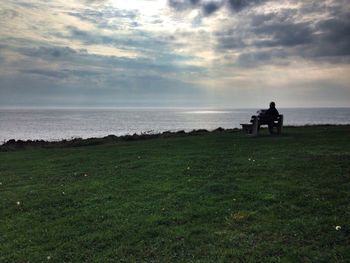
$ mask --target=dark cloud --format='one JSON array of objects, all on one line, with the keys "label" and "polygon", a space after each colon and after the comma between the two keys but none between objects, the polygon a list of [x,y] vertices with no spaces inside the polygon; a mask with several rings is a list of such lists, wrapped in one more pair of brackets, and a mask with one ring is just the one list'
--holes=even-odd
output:
[{"label": "dark cloud", "polygon": [[189,9],[198,7],[201,3],[201,0],[168,0],[168,2],[169,6],[173,8],[174,10],[179,11],[183,11]]},{"label": "dark cloud", "polygon": [[70,57],[71,57],[77,54],[77,51],[71,48],[67,47],[46,47],[40,46],[42,47],[34,48],[22,48],[18,49],[19,52],[27,56],[46,59],[46,60],[59,59]]},{"label": "dark cloud", "polygon": [[349,55],[350,49],[350,21],[348,18],[350,17],[350,13],[348,13],[346,17],[342,18],[334,18],[326,20],[319,22],[316,26],[316,31],[317,29],[320,33],[318,34],[318,38],[323,41],[333,43],[339,46],[345,47],[346,48],[341,51],[346,52],[345,54]]},{"label": "dark cloud", "polygon": [[241,11],[246,8],[262,4],[269,0],[222,0],[212,1],[190,0],[169,0],[168,2],[170,7],[177,11],[182,11],[192,9],[201,9],[204,16],[205,15],[210,15],[214,13],[222,7],[226,6],[232,11],[236,13]]},{"label": "dark cloud", "polygon": [[224,32],[216,33],[215,35],[218,41],[217,48],[219,51],[219,52],[227,50],[241,49],[248,46],[243,37],[238,34],[230,33],[232,31],[228,31]]},{"label": "dark cloud", "polygon": [[278,23],[272,23],[274,24],[263,25],[255,28],[254,27],[252,31],[259,39],[264,39],[255,41],[254,45],[258,47],[263,47],[286,46],[295,46],[309,43],[313,41],[313,30],[312,26],[308,23],[286,23],[282,24]]},{"label": "dark cloud", "polygon": [[[287,22],[281,23],[277,20],[269,24],[263,24],[260,26],[252,28],[252,31],[259,39],[252,43],[256,47],[281,47],[293,49],[291,53],[295,56],[312,57],[342,56],[346,56],[350,55],[350,21],[346,18],[340,16],[318,21],[312,21],[300,23],[296,22]],[[349,12],[346,17],[350,16]]]},{"label": "dark cloud", "polygon": [[250,20],[250,26],[254,27],[258,27],[260,26],[269,24],[274,23],[274,24],[279,23],[289,23],[297,21],[298,19],[297,15],[299,13],[297,9],[289,9],[285,8],[287,9],[282,9],[277,12],[266,13],[260,14],[262,13],[253,13],[248,16]]},{"label": "dark cloud", "polygon": [[228,0],[228,5],[232,11],[237,12],[241,11],[246,8],[256,5],[259,5],[265,2],[267,2],[267,0]]},{"label": "dark cloud", "polygon": [[[338,17],[318,22],[315,26],[315,30],[312,36],[312,40],[309,45],[306,46],[302,49],[296,50],[305,57],[314,58],[319,58],[338,57],[339,62],[343,62],[345,57],[350,56],[350,20]],[[350,16],[350,12],[348,15]],[[343,57],[343,59],[339,58]]]},{"label": "dark cloud", "polygon": [[176,11],[183,11],[195,9],[199,9],[201,10],[203,15],[206,16],[210,15],[214,13],[218,10],[224,5],[224,1],[223,0],[211,1],[191,0],[169,0],[168,2],[170,7]]},{"label": "dark cloud", "polygon": [[[290,9],[286,8],[282,9],[278,12],[264,14],[252,12],[239,14],[240,20],[230,28],[226,28],[215,33],[218,52],[235,51],[240,53],[237,62],[238,65],[245,66],[262,65],[267,63],[274,64],[280,64],[283,59],[287,59],[293,57],[299,57],[310,60],[325,60],[333,63],[337,62],[342,63],[350,59],[344,58],[350,56],[350,19],[350,11],[346,7],[340,12],[337,2],[320,3],[314,2],[314,4],[308,2],[303,5],[304,2],[300,2],[302,8],[298,9]],[[262,1],[252,1],[256,4],[262,3]],[[322,16],[319,14],[329,14]]]},{"label": "dark cloud", "polygon": [[[286,59],[289,57],[300,57],[317,60],[323,58],[334,61],[331,57],[350,56],[350,48],[350,6],[347,1],[342,0],[336,1],[306,1],[292,0],[290,1],[298,4],[300,8],[283,8],[271,13],[266,13],[258,12],[258,9],[252,9],[248,12],[241,12],[242,10],[261,6],[271,0],[237,0],[215,1],[198,1],[170,0],[169,5],[177,11],[181,11],[194,8],[201,9],[204,16],[213,14],[223,6],[227,7],[238,16],[238,23],[236,20],[231,28],[223,28],[222,31],[214,32],[217,42],[217,48],[218,52],[222,52],[234,50],[241,52],[238,61],[239,65],[253,65],[255,60],[258,66],[263,61],[273,63],[274,60]],[[344,59],[338,61],[343,63]],[[245,51],[249,48],[249,52]]]},{"label": "dark cloud", "polygon": [[202,9],[204,13],[204,15],[209,15],[215,12],[220,8],[222,4],[219,2],[207,2],[209,3],[204,3]]}]

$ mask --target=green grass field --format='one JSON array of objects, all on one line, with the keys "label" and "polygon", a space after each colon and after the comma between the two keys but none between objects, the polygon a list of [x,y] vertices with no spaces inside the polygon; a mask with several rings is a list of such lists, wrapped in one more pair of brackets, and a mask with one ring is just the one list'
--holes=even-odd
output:
[{"label": "green grass field", "polygon": [[285,128],[283,136],[270,137],[266,134],[256,138],[248,137],[238,132],[218,132],[199,135],[102,144],[94,146],[76,147],[29,148],[24,150],[0,152],[0,262],[350,262],[350,126],[309,126],[311,127]]}]

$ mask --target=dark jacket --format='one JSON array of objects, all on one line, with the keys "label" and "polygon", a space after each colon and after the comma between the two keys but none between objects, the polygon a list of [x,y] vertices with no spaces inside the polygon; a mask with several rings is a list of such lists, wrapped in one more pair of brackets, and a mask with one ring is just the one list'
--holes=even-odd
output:
[{"label": "dark jacket", "polygon": [[272,107],[274,108],[268,108],[270,109],[266,110],[265,115],[269,117],[274,118],[274,119],[278,117],[279,113],[276,108]]}]

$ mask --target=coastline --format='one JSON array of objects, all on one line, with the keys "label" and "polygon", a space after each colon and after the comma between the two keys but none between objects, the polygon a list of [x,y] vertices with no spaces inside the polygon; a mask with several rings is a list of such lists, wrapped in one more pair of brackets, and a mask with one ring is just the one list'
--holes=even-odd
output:
[{"label": "coastline", "polygon": [[[239,128],[233,128],[227,129],[220,127],[213,130],[201,129],[195,129],[191,131],[187,132],[183,130],[175,131],[167,131],[159,133],[143,133],[137,134],[137,133],[119,136],[112,134],[103,137],[77,138],[65,139],[52,141],[46,140],[19,140],[11,139],[6,141],[0,145],[0,151],[8,151],[22,149],[30,147],[72,147],[89,146],[117,142],[133,141],[154,139],[159,138],[172,138],[188,136],[194,136],[215,133],[219,132],[234,133],[240,132],[243,130]],[[288,125],[283,127],[283,129],[291,129],[307,127],[309,128],[316,127],[331,127],[350,126],[350,124],[307,124],[305,125],[296,126],[294,125]],[[262,129],[263,130],[267,129],[264,126]]]}]

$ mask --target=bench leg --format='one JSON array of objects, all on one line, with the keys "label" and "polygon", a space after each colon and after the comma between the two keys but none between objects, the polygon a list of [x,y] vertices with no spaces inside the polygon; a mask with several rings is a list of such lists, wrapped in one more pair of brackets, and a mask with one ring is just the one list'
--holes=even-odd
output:
[{"label": "bench leg", "polygon": [[281,116],[278,122],[277,131],[278,134],[281,134],[282,133],[283,121],[283,116]]},{"label": "bench leg", "polygon": [[258,136],[259,128],[258,122],[258,118],[254,118],[253,120],[252,127],[252,135],[254,136]]}]

